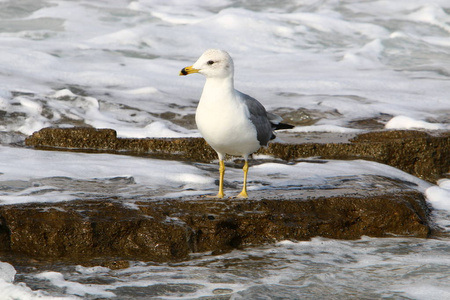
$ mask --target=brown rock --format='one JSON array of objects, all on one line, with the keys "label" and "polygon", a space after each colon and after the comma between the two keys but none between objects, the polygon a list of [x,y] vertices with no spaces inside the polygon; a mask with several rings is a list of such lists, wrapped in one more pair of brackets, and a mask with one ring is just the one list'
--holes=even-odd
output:
[{"label": "brown rock", "polygon": [[[202,198],[190,199],[141,200],[134,203],[138,209],[133,209],[123,205],[131,199],[107,198],[103,200],[79,201],[51,204],[32,204],[0,206],[0,253],[5,257],[23,256],[42,260],[67,260],[78,263],[95,263],[120,267],[128,260],[175,261],[189,258],[189,253],[210,251],[219,253],[233,249],[270,243],[282,240],[305,240],[318,236],[343,239],[355,239],[365,235],[375,237],[398,236],[428,237],[432,229],[429,219],[429,211],[423,196],[408,183],[378,176],[353,178],[354,184],[344,177],[341,187],[329,190],[301,187],[297,190],[254,191],[255,200],[210,200]],[[448,171],[450,166],[450,136],[448,132],[434,136],[424,132],[408,131],[384,131],[360,135],[340,143],[324,143],[319,141],[286,144],[274,143],[260,152],[287,160],[293,160],[306,157],[318,157],[336,159],[366,159],[388,164],[430,181],[440,177]],[[117,138],[113,130],[105,129],[79,128],[67,129],[47,128],[35,133],[25,141],[27,145],[40,148],[111,152],[200,161],[209,161],[216,158],[215,152],[201,139],[127,139]],[[302,135],[292,137],[298,141],[307,139]]]},{"label": "brown rock", "polygon": [[165,221],[165,217],[160,214],[145,215],[135,210],[125,208],[121,205],[110,201],[101,202],[84,202],[64,203],[55,205],[41,204],[20,205],[0,207],[0,214],[4,221],[3,225],[9,232],[9,239],[4,239],[3,254],[17,254],[39,259],[56,259],[61,260],[84,261],[99,257],[118,257],[123,258],[161,261],[185,258],[190,251],[185,227],[175,223]]},{"label": "brown rock", "polygon": [[45,128],[35,133],[30,137],[26,139],[26,145],[39,146],[44,146],[56,148],[65,148],[69,150],[74,149],[97,150],[106,150],[115,151],[117,139],[116,131],[111,129],[96,129],[88,127],[78,127],[74,128]]},{"label": "brown rock", "polygon": [[343,239],[356,239],[364,235],[376,237],[397,236],[427,237],[431,230],[425,200],[419,192],[409,191],[382,195],[321,197],[317,198],[282,200],[278,199],[244,200],[169,199],[162,201],[144,201],[135,203],[139,209],[131,209],[120,204],[127,199],[107,199],[99,201],[78,201],[53,204],[35,204],[0,206],[3,233],[1,254],[6,257],[21,256],[42,260],[61,260],[79,263],[88,263],[93,260],[102,265],[110,265],[112,261],[134,260],[169,261],[187,259],[190,253],[210,251],[219,253],[233,249],[270,243],[283,240],[307,240],[316,236]]},{"label": "brown rock", "polygon": [[[308,135],[297,135],[294,143],[271,143],[269,147],[260,149],[259,153],[266,154],[289,161],[309,157],[320,157],[326,159],[364,159],[379,162],[395,167],[425,180],[433,182],[440,178],[445,177],[450,170],[450,132],[443,132],[435,136],[419,131],[384,131],[367,133],[356,136],[353,140],[339,143],[303,142],[308,139]],[[211,148],[200,138],[185,138],[133,139],[117,138],[115,131],[108,129],[78,128],[44,128],[26,139],[26,145],[42,149],[57,149],[112,152],[121,154],[150,155],[155,157],[194,161],[208,162],[217,158],[215,151]]]}]

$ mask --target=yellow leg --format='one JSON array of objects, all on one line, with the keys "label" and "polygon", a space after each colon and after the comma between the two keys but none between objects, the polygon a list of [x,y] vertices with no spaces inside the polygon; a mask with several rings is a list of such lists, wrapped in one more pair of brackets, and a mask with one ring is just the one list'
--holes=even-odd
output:
[{"label": "yellow leg", "polygon": [[249,167],[248,166],[248,162],[249,161],[245,160],[245,163],[243,168],[244,174],[243,188],[239,195],[236,197],[241,198],[248,198],[247,189],[247,176]]},{"label": "yellow leg", "polygon": [[223,185],[225,169],[224,161],[222,160],[220,160],[219,163],[219,170],[220,174],[219,185],[219,191],[217,195],[215,196],[218,198],[223,198],[224,196]]}]

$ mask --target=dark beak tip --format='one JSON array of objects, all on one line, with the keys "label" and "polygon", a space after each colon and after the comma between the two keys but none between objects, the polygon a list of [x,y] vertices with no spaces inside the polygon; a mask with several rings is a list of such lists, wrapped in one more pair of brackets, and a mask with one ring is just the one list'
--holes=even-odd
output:
[{"label": "dark beak tip", "polygon": [[178,75],[183,76],[188,75],[188,73],[184,67],[180,72],[180,74]]}]

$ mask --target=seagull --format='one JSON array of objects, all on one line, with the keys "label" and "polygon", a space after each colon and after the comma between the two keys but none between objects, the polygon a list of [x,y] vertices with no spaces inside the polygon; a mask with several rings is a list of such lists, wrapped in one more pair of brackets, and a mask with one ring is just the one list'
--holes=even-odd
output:
[{"label": "seagull", "polygon": [[242,93],[234,88],[234,65],[231,56],[225,51],[217,49],[210,49],[205,51],[193,65],[183,68],[178,75],[183,76],[194,73],[198,73],[205,76],[206,80],[196,112],[195,120],[199,131],[208,144],[217,152],[219,160],[219,170],[220,174],[218,198],[224,198],[223,184],[225,171],[224,159],[227,154],[233,156],[242,156],[245,161],[243,168],[244,176],[242,191],[238,194],[237,198],[248,198],[247,189],[248,157],[262,146],[267,146],[269,141],[275,138],[273,131],[280,129],[290,129],[295,126],[283,123],[280,116],[267,112],[261,103],[247,94]]}]

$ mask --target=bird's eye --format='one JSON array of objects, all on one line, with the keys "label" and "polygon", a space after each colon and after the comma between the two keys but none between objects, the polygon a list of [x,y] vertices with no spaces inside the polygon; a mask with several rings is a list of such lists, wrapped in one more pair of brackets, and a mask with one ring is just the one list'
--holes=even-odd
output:
[{"label": "bird's eye", "polygon": [[210,60],[206,63],[209,65],[213,65],[214,63],[214,61],[212,60]]}]

